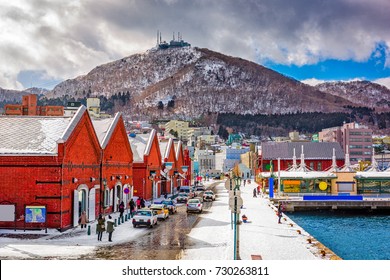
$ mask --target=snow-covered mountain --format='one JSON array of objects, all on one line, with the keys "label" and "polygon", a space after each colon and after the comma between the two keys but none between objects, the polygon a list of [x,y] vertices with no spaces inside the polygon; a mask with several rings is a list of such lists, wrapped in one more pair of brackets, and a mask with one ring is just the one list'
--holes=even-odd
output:
[{"label": "snow-covered mountain", "polygon": [[[210,50],[191,47],[163,49],[152,49],[142,54],[137,54],[109,63],[97,67],[86,75],[62,82],[46,95],[49,99],[68,95],[76,98],[88,96],[98,96],[103,95],[108,97],[118,93],[129,93],[131,97],[129,102],[122,109],[127,114],[137,114],[152,117],[165,116],[170,117],[195,118],[204,113],[210,112],[215,113],[222,112],[242,114],[262,114],[322,111],[320,112],[338,112],[346,110],[342,106],[353,104],[343,98],[319,91],[315,88],[280,74],[255,63],[239,58],[227,56]],[[174,100],[174,105],[169,107],[158,107],[158,103],[166,105],[169,100]]]},{"label": "snow-covered mountain", "polygon": [[386,110],[390,109],[390,91],[387,87],[374,83],[367,81],[353,81],[349,82],[332,82],[322,83],[315,86],[320,91],[344,98],[354,103],[358,106],[373,108],[379,110]]}]

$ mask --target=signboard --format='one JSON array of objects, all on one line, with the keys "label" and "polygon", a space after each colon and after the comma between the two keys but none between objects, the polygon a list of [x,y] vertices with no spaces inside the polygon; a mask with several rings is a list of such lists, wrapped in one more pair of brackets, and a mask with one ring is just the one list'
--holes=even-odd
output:
[{"label": "signboard", "polygon": [[15,205],[13,204],[9,204],[11,205],[0,205],[0,221],[8,222],[11,221],[15,221]]},{"label": "signboard", "polygon": [[233,190],[233,180],[231,179],[229,179],[225,181],[225,189],[228,190]]},{"label": "signboard", "polygon": [[274,189],[273,191],[274,187],[274,178],[270,177],[269,180],[269,198],[273,198],[274,196]]},{"label": "signboard", "polygon": [[293,193],[300,192],[300,187],[301,181],[299,180],[283,180],[283,191],[287,193]]},{"label": "signboard", "polygon": [[25,223],[45,223],[46,221],[46,206],[25,206]]},{"label": "signboard", "polygon": [[[229,198],[229,208],[232,212],[239,213],[240,213],[240,208],[241,208],[243,204],[243,200],[242,198],[238,196],[234,196],[234,197]],[[236,209],[235,207],[236,205]]]}]

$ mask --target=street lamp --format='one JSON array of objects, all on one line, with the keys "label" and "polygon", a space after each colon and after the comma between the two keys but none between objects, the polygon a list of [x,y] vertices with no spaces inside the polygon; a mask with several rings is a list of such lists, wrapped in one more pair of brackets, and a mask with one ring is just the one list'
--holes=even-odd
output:
[{"label": "street lamp", "polygon": [[173,162],[165,162],[165,168],[167,176],[169,176],[170,180],[170,184],[171,194],[174,194],[173,185],[172,178],[173,177],[169,175],[169,173],[173,166]]},{"label": "street lamp", "polygon": [[239,225],[238,220],[239,220],[238,216],[240,212],[240,209],[242,205],[242,199],[240,195],[240,188],[242,180],[242,179],[238,174],[236,171],[235,173],[231,174],[233,175],[233,179],[235,183],[235,186],[233,190],[233,194],[234,204],[233,208],[234,218],[234,260],[236,260],[240,259],[239,252]]},{"label": "street lamp", "polygon": [[150,173],[150,177],[149,177],[152,181],[152,193],[151,204],[153,204],[154,197],[155,181],[156,173],[155,171],[151,171]]}]

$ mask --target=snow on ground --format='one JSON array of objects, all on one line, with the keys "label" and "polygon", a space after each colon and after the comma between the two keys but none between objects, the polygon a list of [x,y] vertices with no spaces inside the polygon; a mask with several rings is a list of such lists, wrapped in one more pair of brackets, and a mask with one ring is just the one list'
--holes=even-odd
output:
[{"label": "snow on ground", "polygon": [[[253,255],[260,255],[263,260],[312,260],[321,258],[312,253],[316,253],[316,249],[313,245],[309,245],[307,241],[309,234],[285,216],[287,220],[282,220],[282,224],[278,224],[278,218],[276,215],[274,206],[270,207],[269,199],[258,196],[253,198],[253,190],[257,185],[253,183],[240,188],[243,201],[240,217],[244,214],[248,217],[249,223],[241,223],[239,226],[239,255],[242,260],[251,260]],[[218,194],[217,198],[209,212],[201,215],[204,217],[190,233],[189,238],[201,241],[202,246],[189,247],[183,254],[183,259],[216,260],[233,259],[234,251],[234,231],[232,230],[231,213],[228,207],[228,203],[229,195],[222,183],[217,186]],[[301,235],[296,231],[300,229]],[[292,228],[290,224],[294,224]]]},{"label": "snow on ground", "polygon": [[[278,224],[274,208],[269,207],[269,200],[262,197],[252,198],[253,188],[257,185],[253,183],[241,188],[241,194],[244,202],[244,206],[240,215],[245,214],[251,222],[239,225],[240,231],[239,235],[240,255],[241,259],[251,260],[251,255],[259,255],[265,260],[304,260],[321,259],[314,255],[316,248],[312,245],[307,244],[307,233],[288,218],[282,224]],[[95,233],[96,229],[96,222],[91,223],[91,235],[87,235],[87,230],[79,227],[61,233],[53,229],[48,229],[47,233],[43,230],[38,231],[8,230],[0,230],[0,259],[8,258],[21,259],[36,259],[48,257],[57,257],[63,259],[77,259],[80,255],[92,253],[99,246],[105,246],[134,240],[148,232],[149,228],[132,228],[130,220],[116,227],[113,236],[113,242],[108,242],[107,232],[103,236],[103,241],[99,242]],[[232,227],[230,210],[228,208],[228,194],[224,187],[223,182],[217,186],[218,193],[216,201],[214,201],[210,210],[204,211],[200,220],[188,235],[188,244],[183,254],[183,259],[204,260],[232,260],[234,249],[233,245],[234,235]],[[30,238],[11,238],[6,235],[32,236]],[[113,218],[117,218],[119,214],[112,214]],[[215,181],[207,181],[206,186]],[[301,235],[296,232],[301,229]],[[290,223],[295,225],[291,228]]]}]

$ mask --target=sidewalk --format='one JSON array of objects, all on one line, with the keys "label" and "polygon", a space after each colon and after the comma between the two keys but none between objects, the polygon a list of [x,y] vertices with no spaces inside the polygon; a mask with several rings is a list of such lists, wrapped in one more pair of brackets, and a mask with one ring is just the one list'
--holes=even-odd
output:
[{"label": "sidewalk", "polygon": [[[241,195],[244,204],[241,210],[240,219],[243,214],[247,215],[249,223],[241,223],[239,226],[239,255],[241,259],[246,260],[255,259],[257,255],[264,260],[313,260],[324,259],[320,254],[315,241],[311,244],[308,243],[309,234],[287,217],[284,215],[287,220],[282,219],[282,224],[278,224],[278,218],[275,212],[276,208],[270,205],[268,198],[263,198],[259,196],[253,198],[253,189],[257,186],[254,182],[240,187]],[[183,255],[183,259],[218,260],[232,260],[234,253],[234,233],[232,229],[231,218],[231,213],[228,207],[228,203],[229,195],[225,188],[223,182],[216,187],[217,193],[217,198],[210,210],[191,232],[188,236],[189,241],[193,240],[203,245],[190,245],[185,251]],[[301,231],[300,235],[297,230]]]}]

